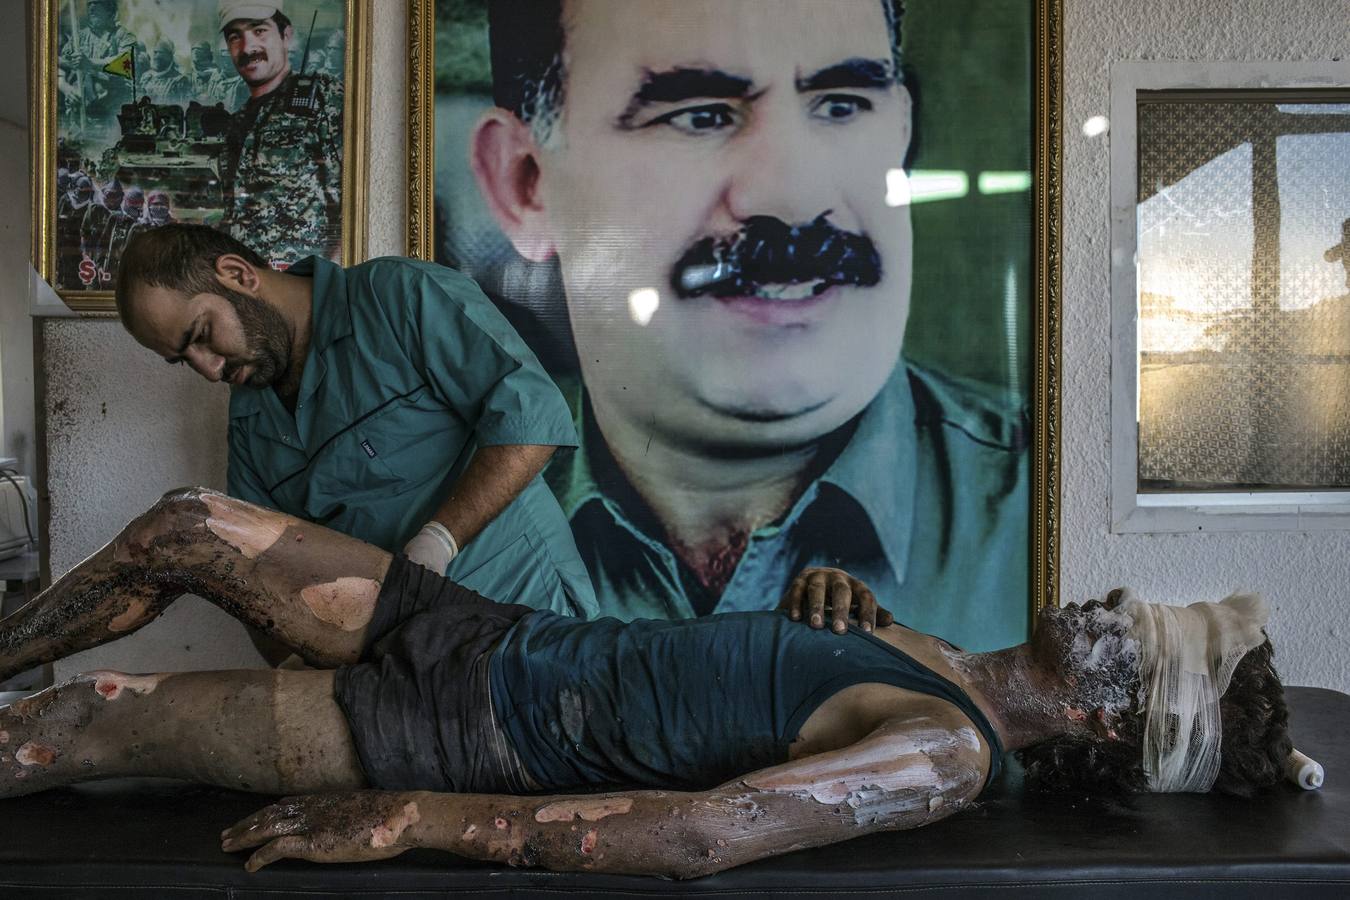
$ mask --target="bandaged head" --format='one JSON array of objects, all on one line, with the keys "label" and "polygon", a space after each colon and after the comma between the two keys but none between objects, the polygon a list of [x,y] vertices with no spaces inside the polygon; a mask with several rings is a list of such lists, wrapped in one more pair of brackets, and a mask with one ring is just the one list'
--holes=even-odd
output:
[{"label": "bandaged head", "polygon": [[1218,702],[1227,689],[1236,666],[1247,653],[1264,643],[1268,608],[1262,599],[1254,595],[1233,595],[1218,603],[1200,602],[1183,607],[1147,603],[1127,594],[1118,609],[1132,618],[1129,634],[1139,642],[1141,654],[1140,699],[1144,711],[1143,766],[1150,790],[1158,792],[1206,792],[1212,787],[1219,773],[1222,729]]}]

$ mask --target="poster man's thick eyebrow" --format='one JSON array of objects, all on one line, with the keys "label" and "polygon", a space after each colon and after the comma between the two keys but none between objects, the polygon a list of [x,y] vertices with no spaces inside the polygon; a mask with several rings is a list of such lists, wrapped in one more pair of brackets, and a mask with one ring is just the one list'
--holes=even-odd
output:
[{"label": "poster man's thick eyebrow", "polygon": [[241,34],[246,31],[251,30],[259,25],[274,24],[270,18],[258,19],[245,21],[243,25],[236,24],[239,20],[233,20],[221,29],[221,33],[228,39],[232,34]]},{"label": "poster man's thick eyebrow", "polygon": [[751,79],[734,75],[718,69],[689,67],[678,67],[667,70],[645,72],[642,83],[619,118],[619,124],[626,126],[641,107],[662,103],[675,103],[698,98],[721,99],[736,99],[748,96],[752,86]]},{"label": "poster man's thick eyebrow", "polygon": [[719,69],[686,67],[679,67],[665,71],[646,73],[643,83],[632,99],[641,104],[678,102],[695,98],[710,98],[729,99],[742,97],[748,94],[752,83],[749,78],[733,75]]},{"label": "poster man's thick eyebrow", "polygon": [[828,90],[841,88],[882,89],[888,88],[897,82],[896,68],[892,61],[883,59],[852,58],[824,68],[796,80],[797,92]]}]

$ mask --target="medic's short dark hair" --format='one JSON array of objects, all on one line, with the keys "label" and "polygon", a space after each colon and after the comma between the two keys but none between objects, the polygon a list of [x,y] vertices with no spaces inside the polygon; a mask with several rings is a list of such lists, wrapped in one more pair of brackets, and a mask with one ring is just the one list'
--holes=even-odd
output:
[{"label": "medic's short dark hair", "polygon": [[238,255],[259,269],[268,269],[268,263],[255,251],[225,232],[204,225],[175,223],[153,228],[140,228],[130,238],[119,260],[115,289],[115,302],[124,327],[131,329],[133,310],[130,297],[134,290],[146,287],[161,287],[182,293],[189,297],[218,290],[221,286],[214,271],[217,258],[229,254]]}]

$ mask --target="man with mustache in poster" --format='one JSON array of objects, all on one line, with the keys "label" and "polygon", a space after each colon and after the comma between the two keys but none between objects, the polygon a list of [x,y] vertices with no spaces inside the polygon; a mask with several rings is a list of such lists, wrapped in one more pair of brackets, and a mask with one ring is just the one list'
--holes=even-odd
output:
[{"label": "man with mustache in poster", "polygon": [[625,618],[672,618],[770,607],[788,586],[789,574],[817,564],[848,569],[892,599],[898,620],[977,650],[1022,640],[1027,631],[1028,472],[1026,415],[974,386],[916,366],[900,355],[909,311],[912,237],[908,205],[886,194],[909,150],[913,109],[898,60],[902,14],[898,0],[738,0],[542,0],[526,3],[489,1],[495,107],[481,116],[471,140],[471,164],[488,207],[521,256],[538,263],[557,257],[584,386],[574,403],[583,449],[549,471],[605,612]]},{"label": "man with mustache in poster", "polygon": [[312,254],[333,257],[341,237],[341,176],[343,89],[341,82],[327,75],[292,71],[289,55],[297,34],[280,1],[246,2],[219,0],[218,16],[227,50],[250,95],[233,119],[222,170],[225,213],[220,227],[261,254],[275,268],[283,269]]}]

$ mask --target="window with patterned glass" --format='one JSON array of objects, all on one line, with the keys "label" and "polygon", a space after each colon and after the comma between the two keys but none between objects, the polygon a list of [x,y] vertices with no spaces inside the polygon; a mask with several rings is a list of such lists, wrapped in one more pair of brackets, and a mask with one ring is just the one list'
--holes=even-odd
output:
[{"label": "window with patterned glass", "polygon": [[1141,91],[1137,96],[1138,175],[1137,202],[1138,490],[1142,492],[1350,490],[1350,91],[1222,92]]}]

